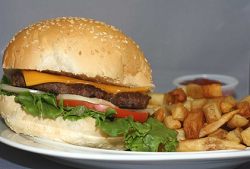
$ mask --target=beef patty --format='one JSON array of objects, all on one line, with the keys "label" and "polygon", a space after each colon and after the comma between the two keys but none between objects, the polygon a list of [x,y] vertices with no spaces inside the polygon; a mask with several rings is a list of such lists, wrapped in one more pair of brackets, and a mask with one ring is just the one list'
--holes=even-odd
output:
[{"label": "beef patty", "polygon": [[[28,88],[40,90],[42,91],[49,92],[57,94],[74,94],[88,97],[93,98],[98,98],[103,99],[109,101],[115,105],[119,107],[124,108],[143,109],[146,108],[150,98],[151,97],[146,94],[138,92],[120,92],[116,94],[109,93],[105,91],[95,87],[91,85],[80,84],[76,84],[54,83],[43,83],[45,84],[41,84],[33,86],[29,86]],[[24,87],[26,87],[25,81],[21,72],[19,71],[15,71],[9,74],[8,75],[9,80],[10,79],[13,86]]]}]

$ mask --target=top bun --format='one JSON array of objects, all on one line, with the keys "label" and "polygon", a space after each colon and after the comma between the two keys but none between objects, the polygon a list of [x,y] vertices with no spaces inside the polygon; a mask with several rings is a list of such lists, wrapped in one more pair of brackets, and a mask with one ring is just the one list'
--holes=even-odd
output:
[{"label": "top bun", "polygon": [[51,71],[57,73],[69,74],[81,79],[93,80],[104,83],[130,87],[153,87],[151,73],[151,69],[148,63],[139,47],[134,41],[119,30],[114,27],[101,22],[90,19],[71,17],[63,17],[43,21],[34,24],[20,31],[9,43],[4,53],[3,64],[3,69],[21,69],[43,71]]}]

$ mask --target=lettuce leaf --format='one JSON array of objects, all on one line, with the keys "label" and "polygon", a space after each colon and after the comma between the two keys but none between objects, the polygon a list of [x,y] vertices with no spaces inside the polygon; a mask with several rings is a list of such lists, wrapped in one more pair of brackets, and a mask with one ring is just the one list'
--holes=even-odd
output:
[{"label": "lettuce leaf", "polygon": [[134,143],[134,144],[128,144],[131,150],[136,151],[158,151],[160,147],[161,149],[162,147],[162,151],[175,151],[178,143],[177,138],[177,132],[173,130],[169,129],[164,126],[164,124],[153,118],[149,118],[146,123],[142,125],[147,125],[147,129],[150,125],[150,130],[143,133],[140,131],[146,131],[141,129],[141,125],[139,129],[137,126],[136,130],[134,130],[132,134],[128,135],[126,135],[126,139],[125,139],[128,143],[133,141],[133,140],[131,141],[131,136],[129,135],[133,135],[134,140],[142,140],[145,146],[141,148],[140,146]]},{"label": "lettuce leaf", "polygon": [[73,121],[81,119],[87,117],[91,117],[96,119],[96,123],[98,123],[107,119],[112,119],[115,113],[116,113],[113,109],[109,109],[105,112],[104,113],[92,110],[87,108],[83,106],[79,106],[75,107],[66,107],[62,108],[64,109],[63,119],[67,119]]},{"label": "lettuce leaf", "polygon": [[100,121],[97,123],[97,127],[98,127],[105,133],[112,137],[114,137],[122,135],[128,132],[128,131],[130,127],[130,122],[131,124],[133,120],[130,118],[117,118],[111,121],[109,120]]},{"label": "lettuce leaf", "polygon": [[1,89],[1,83],[0,86],[0,95],[4,95],[9,96],[16,95],[16,93],[6,91]]},{"label": "lettuce leaf", "polygon": [[119,119],[116,119],[112,122],[106,121],[102,121],[99,125],[100,129],[104,132],[110,136],[115,136],[124,135],[125,139],[125,146],[128,150],[135,151],[153,151],[155,152],[160,150],[163,151],[175,151],[178,143],[177,139],[177,135],[176,131],[166,128],[162,123],[157,120],[153,118],[149,118],[145,123],[134,122],[131,118],[123,118]]},{"label": "lettuce leaf", "polygon": [[10,80],[8,79],[6,75],[3,75],[0,83],[0,95],[7,95],[8,96],[15,95],[15,93],[6,91],[2,89],[1,84],[11,84]]},{"label": "lettuce leaf", "polygon": [[6,77],[8,76],[4,75],[3,76],[1,80],[1,84],[11,84],[11,81]]},{"label": "lettuce leaf", "polygon": [[62,116],[65,120],[67,119],[72,121],[81,119],[89,116],[94,118],[98,121],[103,121],[107,118],[111,119],[116,112],[112,109],[108,109],[105,113],[102,113],[97,111],[91,110],[83,106],[71,107],[64,107],[61,100],[57,105],[56,96],[48,93],[44,94],[36,94],[28,92],[23,92],[16,95],[15,100],[16,102],[21,104],[23,109],[28,113],[29,113],[34,116],[38,116],[38,117],[54,119],[60,116]]},{"label": "lettuce leaf", "polygon": [[58,107],[57,104],[55,96],[52,94],[47,93],[45,94],[35,94],[28,92],[23,92],[16,95],[15,100],[16,102],[21,104],[23,109],[28,113],[29,113],[34,116],[37,116],[43,118],[47,118],[54,119],[58,117],[63,114],[64,110],[63,111],[62,107]]},{"label": "lettuce leaf", "polygon": [[20,93],[17,93],[15,99],[16,102],[21,104],[23,109],[28,113],[34,116],[45,118],[54,119],[60,116],[64,119],[73,121],[81,119],[87,117],[92,117],[96,119],[96,126],[102,130],[103,132],[112,137],[119,136],[124,136],[125,146],[126,150],[137,151],[175,151],[178,143],[177,138],[177,133],[173,130],[167,128],[160,122],[153,118],[149,118],[145,123],[134,122],[131,117],[127,118],[115,118],[116,111],[113,109],[108,109],[104,113],[89,109],[83,106],[71,107],[64,107],[61,100],[57,104],[56,96],[52,94],[48,93],[44,94],[36,94],[28,92],[24,92]]}]

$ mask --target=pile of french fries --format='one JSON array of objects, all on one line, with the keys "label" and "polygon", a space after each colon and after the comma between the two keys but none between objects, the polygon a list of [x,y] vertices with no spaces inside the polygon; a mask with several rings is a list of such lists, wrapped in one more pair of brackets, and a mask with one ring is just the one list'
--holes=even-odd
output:
[{"label": "pile of french fries", "polygon": [[250,95],[238,101],[233,96],[223,96],[222,93],[221,85],[217,84],[203,85],[189,84],[182,88],[178,88],[167,93],[152,93],[149,107],[157,109],[153,115],[158,120],[163,123],[167,127],[176,130],[178,134],[179,145],[178,145],[177,150],[182,152],[191,151],[226,150],[227,149],[244,149],[250,145]]}]

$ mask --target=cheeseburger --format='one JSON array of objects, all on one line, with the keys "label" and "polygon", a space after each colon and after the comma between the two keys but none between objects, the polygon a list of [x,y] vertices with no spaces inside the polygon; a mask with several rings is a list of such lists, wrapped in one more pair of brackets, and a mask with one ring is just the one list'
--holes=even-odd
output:
[{"label": "cheeseburger", "polygon": [[2,65],[4,73],[0,88],[0,113],[5,122],[13,131],[34,137],[44,138],[76,145],[100,148],[139,151],[174,151],[177,143],[176,138],[176,133],[151,117],[147,106],[150,99],[149,93],[153,87],[151,69],[139,46],[130,38],[116,28],[101,22],[90,19],[71,17],[64,17],[41,21],[31,25],[17,33],[6,47],[3,58]]}]

